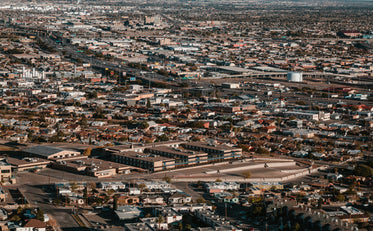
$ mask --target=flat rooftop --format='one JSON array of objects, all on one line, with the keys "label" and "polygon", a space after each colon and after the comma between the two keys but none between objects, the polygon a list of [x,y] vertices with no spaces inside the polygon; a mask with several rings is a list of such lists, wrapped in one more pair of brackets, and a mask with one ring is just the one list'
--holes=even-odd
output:
[{"label": "flat rooftop", "polygon": [[127,165],[98,159],[83,157],[82,158],[78,158],[69,160],[64,160],[62,159],[57,162],[61,165],[65,165],[69,167],[75,168],[88,167],[99,167],[100,172],[101,171],[107,169],[126,169],[126,168],[130,169],[134,168],[134,167]]},{"label": "flat rooftop", "polygon": [[135,144],[129,145],[131,144],[120,145],[107,147],[106,150],[113,152],[121,152],[128,151],[132,149],[141,148],[146,148],[162,146],[169,146],[177,144],[186,143],[183,141],[168,141],[164,142],[160,142],[148,144]]},{"label": "flat rooftop", "polygon": [[159,151],[173,154],[177,155],[181,155],[189,157],[191,157],[199,155],[207,155],[207,153],[197,151],[193,151],[181,148],[181,147],[176,148],[172,148],[167,146],[160,146],[156,147],[151,147],[146,149],[150,150]]},{"label": "flat rooftop", "polygon": [[125,156],[131,158],[145,161],[150,162],[167,161],[175,161],[174,159],[163,157],[158,155],[142,153],[130,151],[125,151],[127,152],[115,153],[115,155]]},{"label": "flat rooftop", "polygon": [[229,66],[215,66],[214,68],[220,69],[221,70],[234,72],[241,73],[251,73],[255,71],[248,69],[239,67]]},{"label": "flat rooftop", "polygon": [[36,158],[34,157],[30,158],[32,157],[27,158],[19,159],[11,157],[7,157],[7,162],[12,165],[15,166],[19,167],[33,165],[43,164],[47,164],[51,162],[51,161],[44,159]]},{"label": "flat rooftop", "polygon": [[185,145],[187,145],[199,147],[203,148],[216,150],[223,151],[237,150],[237,149],[241,150],[241,148],[237,147],[233,147],[225,145],[217,144],[208,144],[204,142],[193,142],[189,143],[185,143]]}]

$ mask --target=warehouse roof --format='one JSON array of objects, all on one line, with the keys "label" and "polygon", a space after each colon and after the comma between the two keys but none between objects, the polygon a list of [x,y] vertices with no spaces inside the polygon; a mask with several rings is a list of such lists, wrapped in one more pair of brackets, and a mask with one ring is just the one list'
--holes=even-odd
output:
[{"label": "warehouse roof", "polygon": [[65,151],[70,151],[76,153],[75,151],[68,150],[56,147],[39,145],[40,146],[35,146],[24,149],[23,151],[29,153],[36,155],[47,157],[50,157],[58,153]]}]

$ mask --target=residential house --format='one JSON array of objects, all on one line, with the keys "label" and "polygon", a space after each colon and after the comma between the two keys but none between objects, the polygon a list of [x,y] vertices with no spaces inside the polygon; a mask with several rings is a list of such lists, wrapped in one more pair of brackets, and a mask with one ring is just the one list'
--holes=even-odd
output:
[{"label": "residential house", "polygon": [[175,193],[169,197],[168,198],[168,203],[173,204],[184,204],[192,202],[192,197],[189,195],[181,191]]}]

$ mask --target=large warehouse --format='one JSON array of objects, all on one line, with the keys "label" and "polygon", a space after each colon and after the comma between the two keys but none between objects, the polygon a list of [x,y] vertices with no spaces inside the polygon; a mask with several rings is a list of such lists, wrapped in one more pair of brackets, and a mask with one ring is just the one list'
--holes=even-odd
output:
[{"label": "large warehouse", "polygon": [[32,156],[38,157],[46,159],[57,159],[73,157],[82,155],[81,154],[81,153],[76,151],[68,150],[56,147],[47,146],[39,145],[40,146],[35,146],[24,149],[23,152]]}]

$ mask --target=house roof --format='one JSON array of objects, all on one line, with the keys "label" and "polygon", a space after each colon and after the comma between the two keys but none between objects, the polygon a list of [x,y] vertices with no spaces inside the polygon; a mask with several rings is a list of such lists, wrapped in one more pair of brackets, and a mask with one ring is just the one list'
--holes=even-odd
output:
[{"label": "house roof", "polygon": [[169,197],[172,198],[181,198],[179,197],[185,198],[190,197],[188,194],[180,192],[177,192],[175,193],[171,196]]},{"label": "house roof", "polygon": [[23,226],[26,227],[41,228],[46,228],[46,224],[43,222],[39,220],[35,219],[31,219]]}]

